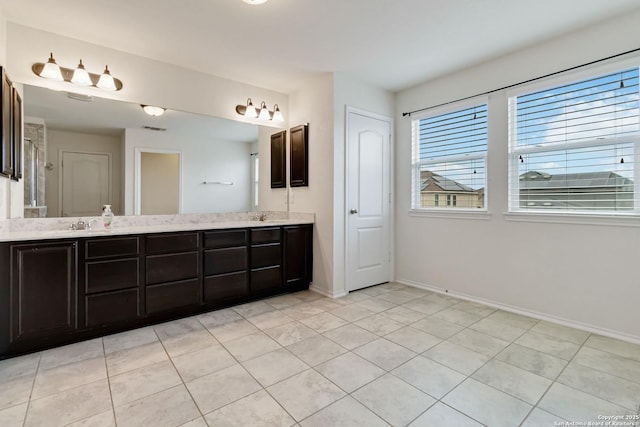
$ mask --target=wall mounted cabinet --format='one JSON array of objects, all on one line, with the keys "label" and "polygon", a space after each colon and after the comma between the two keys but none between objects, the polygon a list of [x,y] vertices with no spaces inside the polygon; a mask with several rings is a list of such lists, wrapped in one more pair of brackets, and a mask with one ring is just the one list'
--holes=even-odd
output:
[{"label": "wall mounted cabinet", "polygon": [[270,164],[271,168],[270,172],[271,176],[271,188],[286,188],[286,131],[282,131],[275,134],[271,135],[270,152],[271,160]]},{"label": "wall mounted cabinet", "polygon": [[22,102],[18,92],[13,86],[11,81],[4,67],[0,67],[1,82],[0,87],[0,100],[1,110],[0,131],[0,175],[16,180],[22,179],[22,155],[23,151],[22,118]]},{"label": "wall mounted cabinet", "polygon": [[282,293],[307,289],[311,280],[312,250],[312,224],[276,226],[137,235],[107,236],[0,244],[0,358],[112,333]]}]

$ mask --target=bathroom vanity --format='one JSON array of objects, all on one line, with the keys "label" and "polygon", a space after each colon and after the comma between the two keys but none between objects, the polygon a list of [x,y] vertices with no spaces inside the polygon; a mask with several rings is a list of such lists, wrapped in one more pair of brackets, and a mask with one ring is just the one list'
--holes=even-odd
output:
[{"label": "bathroom vanity", "polygon": [[312,278],[312,244],[313,224],[306,221],[285,219],[273,221],[224,222],[153,227],[135,227],[103,231],[49,231],[0,234],[0,358],[99,336],[283,293],[307,289]]}]

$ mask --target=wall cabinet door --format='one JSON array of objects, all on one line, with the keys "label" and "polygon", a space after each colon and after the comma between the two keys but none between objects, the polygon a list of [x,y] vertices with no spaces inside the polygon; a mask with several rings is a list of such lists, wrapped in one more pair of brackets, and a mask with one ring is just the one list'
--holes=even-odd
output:
[{"label": "wall cabinet door", "polygon": [[11,341],[29,340],[74,331],[77,327],[77,273],[76,269],[77,257],[76,242],[41,243],[18,245],[12,245],[11,250],[11,284],[12,288],[11,317],[12,322]]}]

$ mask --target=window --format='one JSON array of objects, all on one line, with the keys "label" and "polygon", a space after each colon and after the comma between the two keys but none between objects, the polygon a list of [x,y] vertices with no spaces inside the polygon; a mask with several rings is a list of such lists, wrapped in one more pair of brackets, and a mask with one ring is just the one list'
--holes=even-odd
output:
[{"label": "window", "polygon": [[[476,209],[485,207],[487,136],[487,102],[480,104],[468,104],[463,109],[458,106],[436,114],[412,120],[412,150],[413,154],[412,167],[412,209],[438,208],[443,209]],[[440,193],[446,197],[446,206],[442,206],[439,202]]]},{"label": "window", "polygon": [[509,211],[565,213],[637,214],[640,208],[639,187],[640,164],[636,162],[636,153],[640,147],[638,67],[634,67],[534,92],[520,94],[509,98],[510,117],[509,174]]}]

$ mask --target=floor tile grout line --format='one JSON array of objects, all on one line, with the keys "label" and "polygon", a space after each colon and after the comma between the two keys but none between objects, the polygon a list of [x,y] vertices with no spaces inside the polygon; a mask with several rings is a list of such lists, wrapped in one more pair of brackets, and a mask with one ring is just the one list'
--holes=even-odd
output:
[{"label": "floor tile grout line", "polygon": [[[164,351],[180,380],[182,385],[188,394],[202,418],[204,419],[204,415],[200,407],[187,386],[185,381],[180,372],[176,366],[171,356],[167,350],[164,342],[163,342],[155,328],[155,324],[152,329]],[[146,398],[165,391],[175,387],[173,386],[144,397],[134,400],[133,402]],[[196,317],[196,321],[203,326]],[[133,403],[130,402],[126,404]]]},{"label": "floor tile grout line", "polygon": [[103,351],[103,357],[104,363],[107,382],[108,387],[111,406],[112,416],[113,416],[114,426],[117,427],[118,421],[116,417],[115,408],[112,391],[111,384],[111,378],[109,374],[109,370],[107,360],[107,356],[103,338],[101,338],[101,343]]},{"label": "floor tile grout line", "polygon": [[26,426],[26,422],[31,404],[36,381],[40,369],[40,365],[42,358],[42,352],[39,352],[38,359],[35,372],[33,378],[30,392],[26,403],[27,405],[23,419],[22,425],[24,427]]},{"label": "floor tile grout line", "polygon": [[[255,394],[261,391],[265,391],[282,409],[284,411],[292,418],[296,424],[297,421],[283,406],[276,398],[270,394],[266,387],[264,387],[243,364],[236,357],[236,356],[231,353],[224,344],[216,340],[225,350],[233,359],[245,372],[248,375],[261,387],[261,389],[247,395],[239,398],[231,402],[229,402],[205,414],[203,414],[199,406],[191,394],[191,393],[180,373],[176,367],[176,370],[191,397],[199,411],[206,424],[209,424],[204,416],[221,409],[238,401]],[[217,371],[207,374],[197,378],[201,378],[205,376],[213,374],[222,370],[226,369],[228,368],[224,368]],[[280,349],[288,350],[286,348],[276,341],[274,340],[280,347]],[[256,358],[262,356],[260,355],[246,361],[252,360]],[[293,375],[286,378],[288,379],[298,374]],[[238,314],[242,316],[239,312]],[[276,349],[272,351],[277,351]],[[277,308],[276,310],[280,311]],[[205,327],[205,329],[209,329]],[[269,354],[265,353],[263,354]],[[173,364],[173,359],[172,362]]]},{"label": "floor tile grout line", "polygon": [[[443,399],[450,394],[469,379],[472,379],[482,384],[506,395],[521,401],[529,405],[532,403],[526,402],[519,398],[496,388],[490,385],[477,380],[471,377],[476,373],[493,360],[520,337],[525,334],[539,322],[536,322],[527,329],[519,336],[513,340],[502,350],[491,357],[483,364],[470,374],[466,374],[448,366],[444,365],[433,359],[427,358],[432,361],[455,371],[465,376],[465,379],[461,381],[457,384],[440,398],[436,400],[456,410],[467,417],[479,422],[485,425],[468,414],[446,404]],[[480,321],[487,318],[497,311],[497,308],[496,310],[488,314],[467,326],[457,324],[460,326],[465,326],[461,330],[452,335],[448,338],[443,340],[441,343],[447,341],[454,336],[465,330],[470,329],[471,326]],[[522,422],[525,421],[535,406],[533,406],[530,412],[524,417]],[[482,355],[474,350],[461,346],[466,349]],[[449,308],[459,304],[459,302],[448,307]],[[483,333],[483,335],[493,338],[492,336]],[[481,332],[471,329],[472,331],[481,333]],[[428,408],[425,412],[429,410]]]},{"label": "floor tile grout line", "polygon": [[[553,415],[561,419],[565,419],[561,416],[556,414],[539,407],[539,405],[552,387],[553,387],[564,372],[571,363],[575,358],[586,342],[591,335],[590,333],[583,343],[574,354],[567,362],[564,366],[548,386],[545,391],[540,397],[536,403],[527,415],[528,418],[532,412],[537,408]],[[522,421],[524,422],[527,418]],[[597,397],[596,395],[592,397]]]}]

